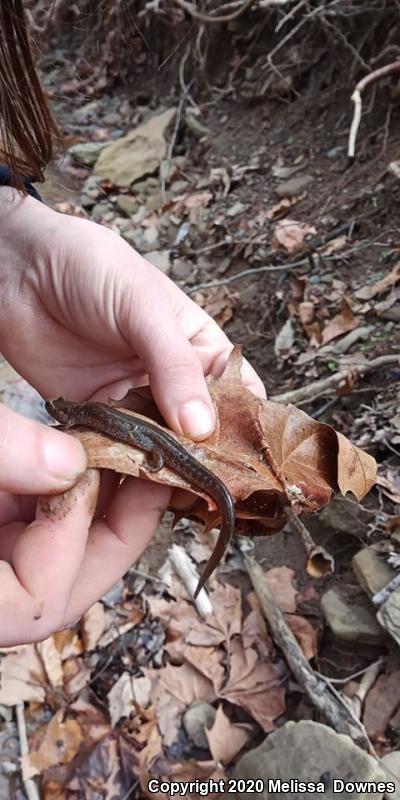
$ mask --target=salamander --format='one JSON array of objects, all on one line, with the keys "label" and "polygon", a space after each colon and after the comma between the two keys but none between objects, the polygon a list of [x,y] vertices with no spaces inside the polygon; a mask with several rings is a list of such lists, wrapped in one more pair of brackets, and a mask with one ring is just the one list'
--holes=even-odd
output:
[{"label": "salamander", "polygon": [[49,414],[67,429],[76,426],[84,426],[106,435],[115,440],[142,449],[146,454],[148,468],[152,471],[158,471],[165,465],[186,481],[193,487],[209,495],[216,503],[221,516],[221,528],[215,548],[200,578],[194,597],[198,595],[199,591],[220,561],[233,536],[235,524],[235,511],[233,498],[222,480],[213,473],[194,457],[169,433],[147,420],[132,413],[127,413],[101,402],[74,402],[59,398],[46,401],[45,407]]}]

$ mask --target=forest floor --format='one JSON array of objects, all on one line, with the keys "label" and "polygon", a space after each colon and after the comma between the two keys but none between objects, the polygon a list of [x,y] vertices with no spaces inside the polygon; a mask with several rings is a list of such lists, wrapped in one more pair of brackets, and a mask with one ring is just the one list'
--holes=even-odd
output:
[{"label": "forest floor", "polygon": [[[60,211],[80,214],[116,230],[166,272],[219,322],[260,374],[269,397],[290,401],[290,392],[301,389],[303,396],[293,395],[293,403],[321,423],[328,423],[378,460],[378,483],[360,504],[342,496],[305,522],[318,546],[325,547],[335,560],[334,573],[313,577],[306,570],[307,557],[299,534],[288,525],[281,533],[255,539],[255,556],[282,611],[302,628],[302,647],[314,669],[336,682],[337,689],[354,699],[362,695],[356,715],[379,757],[399,748],[399,625],[391,637],[377,622],[371,597],[392,580],[400,563],[400,361],[399,291],[400,109],[385,90],[376,93],[361,121],[355,162],[349,165],[346,153],[351,113],[351,86],[320,95],[255,101],[237,94],[211,93],[204,102],[187,100],[178,130],[167,132],[169,176],[164,187],[157,172],[129,190],[90,181],[97,168],[86,167],[87,143],[112,142],[177,103],[172,96],[163,104],[151,98],[138,107],[127,90],[87,97],[81,83],[74,85],[68,64],[62,62],[43,79],[70,150],[54,159],[41,190],[44,200]],[[41,665],[35,663],[35,647],[29,650],[30,663],[23,680],[35,669],[45,675],[38,695],[26,696],[30,746],[25,774],[38,775],[44,800],[91,800],[148,796],[143,785],[149,775],[206,777],[228,773],[241,750],[254,748],[274,726],[281,727],[289,720],[324,720],[307,696],[307,690],[287,674],[282,660],[266,632],[264,662],[277,689],[272,692],[248,663],[253,688],[259,679],[263,700],[253,696],[241,670],[233,690],[232,666],[219,687],[204,666],[198,686],[193,680],[196,642],[188,633],[197,623],[185,587],[165,567],[172,542],[185,546],[198,563],[206,557],[210,540],[186,522],[172,533],[165,523],[142,559],[70,635],[41,651]],[[224,640],[236,634],[246,652],[246,626],[256,605],[239,550],[233,547],[212,586],[211,601],[221,628],[199,621],[202,656],[222,668],[232,655]],[[158,671],[163,674],[164,695],[151,698],[149,685]],[[347,372],[339,387],[315,384],[341,370]],[[191,727],[186,714],[201,701],[203,717]],[[20,783],[7,775],[9,797],[22,798]],[[176,653],[184,640],[192,653],[182,664]],[[259,652],[264,634],[251,618]],[[381,356],[392,357],[371,371],[368,365]],[[367,563],[355,567],[352,557],[362,552]],[[368,686],[359,690],[364,677],[373,675]],[[0,703],[8,705],[4,685]],[[214,731],[205,738],[205,723]],[[63,759],[53,753],[63,747]],[[365,363],[365,375],[356,372]]]}]

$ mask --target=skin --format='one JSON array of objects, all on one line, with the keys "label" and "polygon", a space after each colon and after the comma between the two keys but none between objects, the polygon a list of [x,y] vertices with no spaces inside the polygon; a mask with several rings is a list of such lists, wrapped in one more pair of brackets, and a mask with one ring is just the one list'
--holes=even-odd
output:
[{"label": "skin", "polygon": [[[204,376],[221,374],[233,345],[214,321],[164,275],[145,260],[117,235],[96,223],[57,213],[30,197],[22,198],[9,187],[0,187],[0,350],[14,368],[46,398],[62,395],[72,400],[121,398],[128,389],[149,382],[159,409],[172,429],[198,440],[206,437],[214,428],[214,414]],[[71,625],[124,574],[146,548],[170,500],[170,488],[130,478],[119,487],[116,477],[103,472],[95,515],[99,478],[97,471],[87,471],[84,451],[77,439],[27,419],[0,404],[0,646],[42,640],[55,631]],[[264,396],[264,389],[254,370],[245,362],[242,373],[243,382],[255,393]],[[71,488],[67,495],[58,498],[57,494]],[[40,495],[56,495],[52,502]]]}]

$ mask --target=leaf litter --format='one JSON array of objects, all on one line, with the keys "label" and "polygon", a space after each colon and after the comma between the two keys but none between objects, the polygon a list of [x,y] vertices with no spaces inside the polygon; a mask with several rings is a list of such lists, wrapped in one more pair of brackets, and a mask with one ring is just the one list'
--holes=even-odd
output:
[{"label": "leaf litter", "polygon": [[[75,628],[54,635],[39,645],[25,646],[3,654],[0,702],[11,706],[25,698],[27,720],[32,731],[27,770],[36,770],[44,800],[91,800],[97,790],[109,800],[127,795],[140,782],[139,792],[145,795],[148,776],[174,777],[179,780],[225,775],[224,769],[258,737],[286,719],[288,695],[291,691],[288,670],[267,629],[256,594],[239,591],[213,577],[209,583],[213,613],[202,620],[179,579],[175,577],[172,592],[152,589],[131,595],[125,579],[124,597],[111,609],[106,602],[97,604]],[[338,490],[362,498],[374,481],[374,465],[370,458],[329,425],[317,422],[298,408],[244,398],[239,387],[240,360],[237,350],[224,376],[209,384],[218,413],[218,428],[211,440],[197,445],[182,438],[181,443],[226,481],[236,501],[239,532],[251,535],[258,532],[272,534],[285,527],[285,503],[307,514],[327,505]],[[129,234],[134,223],[141,236],[139,244],[148,249],[145,236],[157,234],[164,247],[176,245],[192,267],[187,284],[194,283],[199,268],[195,248],[223,243],[222,253],[229,252],[228,269],[244,255],[245,265],[264,265],[271,249],[280,266],[293,255],[309,257],[308,235],[315,235],[315,226],[301,220],[302,195],[261,209],[249,219],[249,202],[240,202],[235,190],[254,167],[214,166],[205,185],[193,179],[186,188],[177,185],[186,179],[178,159],[171,164],[171,183],[178,186],[173,196],[151,203],[132,188],[126,196],[140,200],[137,221],[111,213],[113,198],[104,204],[102,223]],[[287,386],[311,382],[330,367],[324,346],[341,341],[361,324],[359,318],[379,316],[378,297],[390,310],[399,274],[397,263],[379,280],[357,290],[346,279],[315,283],[316,275],[287,273],[299,290],[290,292],[286,281],[273,291],[271,305],[278,307],[275,352]],[[286,567],[274,567],[265,571],[265,579],[307,659],[317,655],[318,629],[297,608],[307,593],[296,589],[296,573]],[[382,742],[397,725],[398,706],[389,671],[367,696],[363,720],[372,739]],[[199,753],[182,730],[183,711],[202,698],[217,710],[213,725],[206,730],[209,750]],[[222,325],[234,321],[241,307],[241,294],[222,287],[197,290],[193,297]],[[127,451],[81,433],[96,462],[127,473]],[[377,483],[382,497],[396,509],[399,503],[398,472],[389,464],[380,468]],[[352,430],[352,438],[361,447],[369,445],[377,426],[373,411],[364,409]],[[193,491],[166,469],[160,476],[148,475],[140,453],[129,451],[133,473]],[[209,531],[220,522],[209,497],[203,497],[195,516]],[[350,244],[346,236],[338,235],[317,249],[326,258],[339,253]],[[192,556],[201,563],[210,552],[206,536],[191,541]],[[139,644],[144,630],[154,648],[148,665]],[[212,277],[220,265],[205,255],[200,268]],[[147,397],[139,411],[162,425]],[[355,342],[348,364],[367,357]],[[393,445],[394,430],[388,423],[379,435]],[[83,213],[75,203],[58,207],[66,213]],[[355,375],[346,384],[347,394],[356,390],[359,380]],[[232,573],[233,558],[218,574],[219,578]],[[129,408],[137,410],[137,395],[125,399]],[[332,261],[320,262],[321,272],[330,272]],[[297,220],[286,219],[295,204]]]}]

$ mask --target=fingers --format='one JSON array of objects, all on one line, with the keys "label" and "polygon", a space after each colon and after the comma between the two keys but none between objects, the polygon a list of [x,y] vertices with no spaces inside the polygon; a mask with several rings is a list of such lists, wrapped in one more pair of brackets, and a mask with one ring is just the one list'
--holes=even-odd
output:
[{"label": "fingers", "polygon": [[13,523],[1,531],[2,538],[13,545],[9,555],[10,561],[0,561],[0,642],[2,646],[41,640],[65,625],[66,612],[77,576],[84,560],[89,529],[98,493],[99,475],[96,470],[89,470],[70,492],[52,497],[41,498],[38,503],[35,521],[26,527],[21,523]]},{"label": "fingers", "polygon": [[94,522],[91,529],[84,559],[75,583],[66,614],[67,619],[74,620],[78,618],[97,600],[109,590],[143,553],[155,532],[167,507],[172,488],[159,484],[128,477],[116,492],[105,519]]},{"label": "fingers", "polygon": [[51,493],[62,491],[70,487],[86,469],[86,456],[83,448],[78,440],[66,434],[21,416],[0,403],[0,488],[4,491],[13,492],[17,494],[28,494]]}]

